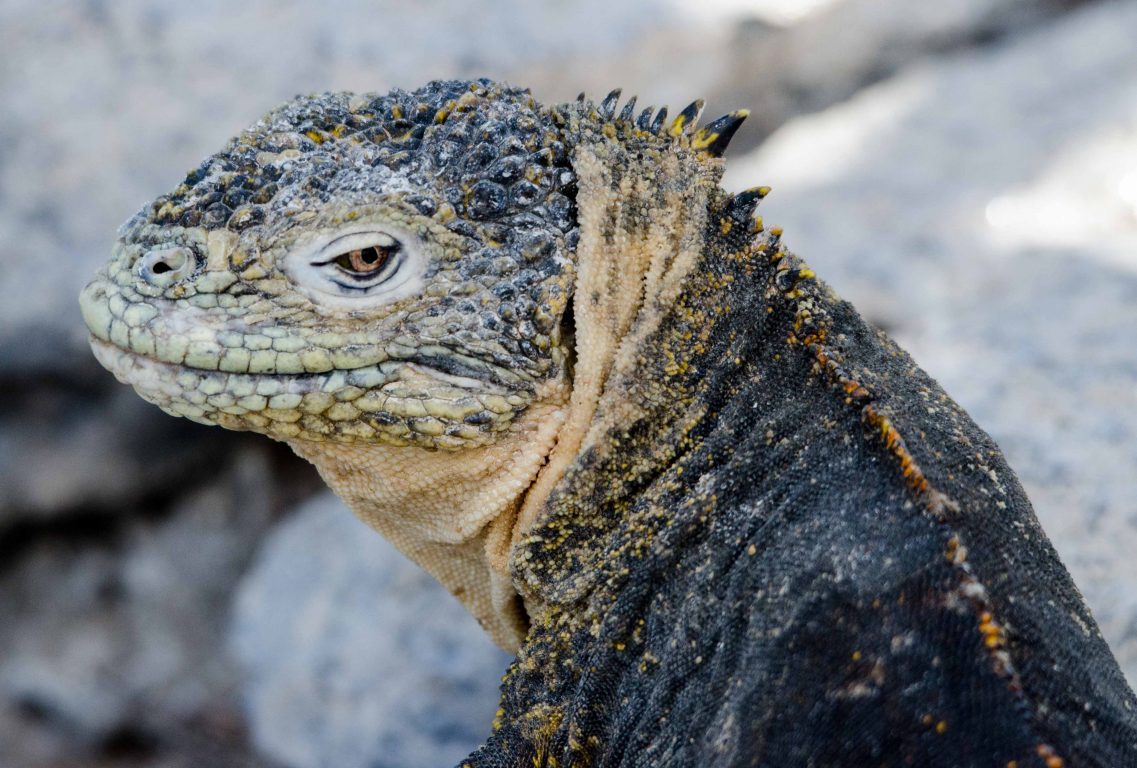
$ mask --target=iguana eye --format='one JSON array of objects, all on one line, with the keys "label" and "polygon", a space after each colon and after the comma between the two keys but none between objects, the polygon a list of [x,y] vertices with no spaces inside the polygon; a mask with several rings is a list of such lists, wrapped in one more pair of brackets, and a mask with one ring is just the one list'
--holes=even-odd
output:
[{"label": "iguana eye", "polygon": [[350,234],[334,239],[313,256],[312,265],[318,267],[332,267],[335,271],[327,275],[333,283],[349,291],[366,290],[381,284],[395,275],[402,260],[400,256],[402,249],[398,240],[388,234],[380,232],[363,232]]},{"label": "iguana eye", "polygon": [[416,236],[404,232],[397,237],[385,231],[357,229],[322,238],[287,255],[284,269],[300,287],[319,303],[356,307],[396,300],[420,289],[428,258],[425,244]]},{"label": "iguana eye", "polygon": [[350,251],[334,259],[334,263],[352,276],[368,276],[382,268],[390,257],[397,251],[397,247],[387,247],[376,245]]}]

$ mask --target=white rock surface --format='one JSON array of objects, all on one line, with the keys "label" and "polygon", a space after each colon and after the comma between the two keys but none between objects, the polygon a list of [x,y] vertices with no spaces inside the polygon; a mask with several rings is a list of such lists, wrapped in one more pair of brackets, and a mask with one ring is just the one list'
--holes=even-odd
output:
[{"label": "white rock surface", "polygon": [[487,737],[498,701],[498,684],[511,658],[496,648],[468,613],[437,582],[354,517],[328,492],[308,503],[267,538],[255,564],[243,582],[235,607],[231,644],[245,672],[245,701],[253,738],[262,753],[290,768],[428,768],[456,764]]},{"label": "white rock surface", "polygon": [[999,442],[1034,502],[1039,518],[1078,583],[1131,682],[1137,677],[1137,442],[1137,46],[1137,3],[1101,3],[988,51],[921,67],[862,93],[847,103],[786,125],[755,153],[730,167],[727,184],[737,188],[761,182],[775,187],[763,210],[766,223],[784,225],[788,244],[872,320],[889,330]]}]

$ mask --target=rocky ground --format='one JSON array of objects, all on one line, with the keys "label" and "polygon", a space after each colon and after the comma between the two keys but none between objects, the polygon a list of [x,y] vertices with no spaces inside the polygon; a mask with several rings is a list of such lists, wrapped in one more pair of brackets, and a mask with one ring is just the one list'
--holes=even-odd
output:
[{"label": "rocky ground", "polygon": [[680,106],[705,93],[710,113],[750,105],[756,112],[729,155],[728,185],[771,184],[765,219],[784,225],[790,244],[876,323],[889,329],[1002,444],[1131,680],[1137,680],[1137,450],[1137,34],[1137,2],[1049,0],[968,0],[913,9],[901,0],[836,1],[784,28],[758,16],[715,15],[681,0],[405,3],[346,0],[328,4],[103,2],[0,4],[0,400],[0,764],[33,768],[222,766],[439,766],[459,759],[488,728],[505,659],[452,599],[328,497],[307,467],[271,443],[167,418],[112,381],[88,355],[75,301],[78,289],[106,255],[117,224],[262,111],[297,92],[327,89],[377,90],[443,76],[497,76],[528,84],[546,101],[623,86],[647,102]]}]

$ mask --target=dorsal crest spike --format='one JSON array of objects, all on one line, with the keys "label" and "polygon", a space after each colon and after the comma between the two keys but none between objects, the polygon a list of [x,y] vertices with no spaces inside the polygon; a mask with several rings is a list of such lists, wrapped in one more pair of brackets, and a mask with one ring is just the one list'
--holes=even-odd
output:
[{"label": "dorsal crest spike", "polygon": [[749,110],[740,109],[718,118],[703,128],[697,131],[692,142],[693,147],[713,157],[721,157],[738,129],[749,114]]},{"label": "dorsal crest spike", "polygon": [[624,122],[631,122],[632,120],[637,97],[633,95],[625,104],[620,113],[618,119]]},{"label": "dorsal crest spike", "polygon": [[648,106],[640,113],[635,122],[637,128],[641,130],[646,131],[650,129],[651,121],[654,110],[654,106]]},{"label": "dorsal crest spike", "polygon": [[598,110],[601,116],[606,120],[612,120],[622,91],[619,87],[609,93],[602,101],[599,106]]},{"label": "dorsal crest spike", "polygon": [[682,110],[676,117],[669,128],[670,136],[677,137],[686,133],[690,133],[695,127],[701,114],[705,104],[704,99],[697,99]]},{"label": "dorsal crest spike", "polygon": [[767,186],[758,186],[746,189],[736,195],[733,200],[732,205],[737,211],[744,212],[749,216],[757,206],[769,193],[772,189]]},{"label": "dorsal crest spike", "polygon": [[667,117],[668,112],[668,108],[665,106],[660,108],[660,109],[652,121],[649,130],[653,133],[660,133]]}]

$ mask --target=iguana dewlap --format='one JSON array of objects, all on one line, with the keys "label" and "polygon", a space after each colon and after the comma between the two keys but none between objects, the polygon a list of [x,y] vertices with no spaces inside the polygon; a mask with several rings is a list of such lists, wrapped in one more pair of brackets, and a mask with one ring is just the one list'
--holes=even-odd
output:
[{"label": "iguana dewlap", "polygon": [[908,356],[840,300],[753,215],[764,187],[732,196],[719,187],[722,151],[745,114],[736,112],[697,129],[698,102],[674,118],[607,100],[543,107],[524,90],[479,81],[432,83],[414,92],[304,96],[273,111],[125,224],[109,264],[83,292],[82,307],[99,361],[168,413],[282,439],[314,464],[354,511],[440,579],[517,659],[504,678],[502,707],[489,739],[464,766],[1137,766],[1137,701],[996,446]]}]

